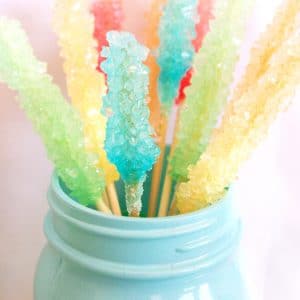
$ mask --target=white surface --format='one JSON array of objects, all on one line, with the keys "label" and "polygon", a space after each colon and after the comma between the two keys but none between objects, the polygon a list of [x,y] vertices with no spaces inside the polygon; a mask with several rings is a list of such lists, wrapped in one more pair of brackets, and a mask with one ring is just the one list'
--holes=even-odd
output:
[{"label": "white surface", "polygon": [[[300,107],[298,99],[288,112],[282,115],[271,131],[270,136],[255,153],[253,157],[244,167],[236,186],[237,198],[243,221],[244,229],[242,241],[243,259],[252,300],[300,300],[300,258],[299,183],[300,164],[299,160],[300,146],[299,136],[300,128]],[[10,92],[4,85],[0,85],[0,189],[1,193],[0,214],[0,300],[32,300],[32,283],[35,264],[44,241],[42,230],[42,222],[47,209],[45,195],[52,167],[46,159],[45,151],[39,139],[32,130],[31,126],[14,101],[14,93]],[[49,71],[61,87],[65,85],[55,37],[51,30],[50,8],[52,1],[48,0],[0,0],[0,15],[12,16],[21,19],[29,35],[37,56],[49,63]],[[258,1],[243,48],[242,59],[236,75],[239,76],[247,60],[247,52],[250,45],[271,18],[278,0]],[[142,15],[137,13],[139,7],[144,7],[147,1],[140,0],[127,0],[127,12],[126,29],[136,32],[144,25]]]}]

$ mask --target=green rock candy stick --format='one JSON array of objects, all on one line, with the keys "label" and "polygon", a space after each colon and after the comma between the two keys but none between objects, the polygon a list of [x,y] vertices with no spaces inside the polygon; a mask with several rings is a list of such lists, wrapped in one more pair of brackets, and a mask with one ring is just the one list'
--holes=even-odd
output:
[{"label": "green rock candy stick", "polygon": [[238,57],[239,45],[245,29],[245,24],[246,16],[253,0],[230,0],[226,1],[222,0],[217,0],[215,4],[214,15],[215,19],[210,24],[211,30],[204,39],[202,47],[195,57],[194,62],[194,74],[192,78],[191,86],[186,89],[186,101],[185,106],[182,110],[179,122],[179,128],[176,138],[177,146],[170,161],[171,165],[171,174],[174,180],[179,181],[187,181],[188,166],[195,164],[206,147],[208,143],[212,131],[225,104],[228,97],[235,67]]},{"label": "green rock candy stick", "polygon": [[21,105],[41,136],[46,147],[49,157],[53,162],[58,174],[71,192],[71,196],[84,205],[95,204],[101,196],[104,189],[104,178],[102,172],[94,167],[93,158],[85,152],[83,131],[81,122],[79,117],[75,111],[65,100],[60,90],[56,85],[52,83],[52,79],[46,72],[46,64],[42,63],[35,58],[31,47],[27,37],[19,22],[2,17],[0,20],[0,80],[4,82],[12,89],[18,91]]}]

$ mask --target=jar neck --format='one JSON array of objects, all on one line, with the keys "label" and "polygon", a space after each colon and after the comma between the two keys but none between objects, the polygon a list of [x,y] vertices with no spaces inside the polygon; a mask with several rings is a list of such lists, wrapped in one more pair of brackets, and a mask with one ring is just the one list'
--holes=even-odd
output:
[{"label": "jar neck", "polygon": [[50,244],[68,259],[89,269],[114,276],[134,278],[164,278],[182,275],[206,269],[227,259],[237,244],[239,233],[239,222],[232,205],[232,196],[229,194],[217,203],[198,212],[179,216],[162,218],[153,218],[147,219],[109,216],[82,206],[75,202],[61,189],[58,178],[54,174],[48,195],[50,210],[45,222],[45,231]]}]

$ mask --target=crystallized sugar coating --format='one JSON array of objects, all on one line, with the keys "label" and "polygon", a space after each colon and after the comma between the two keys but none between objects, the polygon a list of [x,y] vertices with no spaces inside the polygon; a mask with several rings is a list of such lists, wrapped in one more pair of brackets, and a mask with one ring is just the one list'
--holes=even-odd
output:
[{"label": "crystallized sugar coating", "polygon": [[238,1],[240,0],[217,0],[215,4],[215,9],[213,14],[215,19],[210,22],[210,31],[205,37],[200,51],[196,54],[193,67],[195,71],[192,80],[192,85],[186,88],[186,101],[180,116],[179,127],[176,137],[177,143],[174,153],[170,160],[171,168],[171,174],[174,180],[179,181],[187,181],[188,166],[195,164],[206,147],[214,127],[228,97],[235,67],[238,58],[239,44],[244,32],[247,12],[249,12],[249,7],[252,0]]},{"label": "crystallized sugar coating", "polygon": [[[275,119],[279,111],[284,110],[287,106],[297,87],[300,83],[300,45],[299,19],[295,22],[295,18],[290,20],[285,26],[293,25],[292,34],[277,49],[267,62],[269,66],[254,84],[251,80],[251,88],[247,88],[241,97],[233,97],[226,110],[219,128],[214,131],[211,141],[209,145],[195,166],[191,167],[189,171],[189,182],[180,184],[176,195],[177,207],[181,213],[193,211],[198,209],[221,198],[224,194],[225,190],[236,178],[240,165],[249,157],[256,146],[266,135],[271,124]],[[254,53],[264,53],[264,48],[269,45],[264,39],[269,38],[269,34],[264,34],[262,40],[257,43]],[[270,26],[270,36],[276,38]],[[263,48],[256,52],[261,44]],[[249,61],[255,61],[254,57]],[[247,72],[253,68],[249,67]]]},{"label": "crystallized sugar coating", "polygon": [[98,46],[97,48],[99,53],[98,67],[99,69],[100,64],[103,60],[103,58],[100,54],[102,47],[109,45],[106,39],[106,32],[113,30],[121,30],[121,24],[124,18],[121,0],[97,0],[92,3],[91,10],[95,18],[94,23],[94,38],[96,39]]},{"label": "crystallized sugar coating", "polygon": [[191,85],[191,79],[193,75],[193,68],[190,68],[186,73],[182,79],[180,83],[180,85],[177,98],[175,100],[175,104],[178,105],[182,105],[185,100],[186,96],[185,93],[185,89],[189,86]]},{"label": "crystallized sugar coating", "polygon": [[94,166],[94,158],[85,152],[83,132],[81,126],[81,121],[76,111],[66,102],[57,86],[52,83],[52,79],[46,72],[46,65],[36,60],[26,35],[18,22],[4,18],[0,18],[0,80],[6,83],[10,88],[19,92],[21,105],[34,125],[36,129],[41,136],[47,149],[49,157],[53,162],[60,177],[71,191],[71,196],[84,205],[93,204],[98,200],[104,189],[104,177],[101,171]]},{"label": "crystallized sugar coating", "polygon": [[196,51],[198,52],[202,45],[203,41],[204,38],[209,30],[210,25],[210,21],[213,17],[213,10],[214,2],[217,0],[200,0],[198,4],[198,13],[200,20],[196,25],[196,37],[193,41],[193,45]]},{"label": "crystallized sugar coating", "polygon": [[88,1],[82,0],[56,0],[54,15],[54,26],[59,38],[59,44],[61,48],[61,54],[64,59],[64,70],[66,74],[68,93],[74,105],[79,112],[84,125],[85,143],[88,152],[94,155],[96,165],[104,170],[107,185],[118,178],[117,168],[108,161],[104,147],[106,120],[100,113],[102,102],[102,96],[105,91],[104,75],[98,72],[96,68],[98,60],[97,43],[93,38],[94,24],[94,18],[89,12]]},{"label": "crystallized sugar coating", "polygon": [[297,15],[299,15],[300,7],[300,0],[285,0],[283,6],[281,6],[274,18],[273,24],[269,25],[268,30],[261,36],[260,41],[252,50],[251,60],[248,65],[245,75],[239,83],[235,91],[235,98],[240,97],[247,89],[251,88],[251,85],[256,83],[257,78],[261,76],[267,69],[269,65],[269,61],[273,54],[282,43],[290,34],[294,27],[292,20],[294,20]]},{"label": "crystallized sugar coating", "polygon": [[136,193],[138,188],[137,184],[145,179],[146,172],[150,170],[159,154],[159,150],[151,137],[153,131],[148,122],[149,116],[149,110],[147,106],[146,99],[148,92],[148,68],[141,63],[146,59],[148,52],[147,48],[140,45],[130,33],[123,32],[111,31],[106,35],[110,46],[103,49],[102,54],[106,59],[101,65],[102,69],[107,75],[108,88],[109,92],[104,98],[104,103],[103,112],[108,116],[107,129],[107,136],[105,142],[105,148],[109,158],[117,167],[126,185],[131,187],[128,190],[132,191],[132,199],[127,199],[129,213],[131,213],[132,202],[137,203],[136,210],[140,207],[136,199]]},{"label": "crystallized sugar coating", "polygon": [[158,32],[159,25],[163,7],[167,0],[153,0],[150,10],[146,17],[147,17],[147,26],[145,34],[146,45],[150,50],[150,52],[145,63],[149,69],[149,101],[148,105],[150,110],[150,122],[153,127],[158,134],[160,139],[161,124],[160,117],[161,117],[160,106],[160,102],[158,94],[158,80],[160,69],[156,57],[156,50],[158,47],[160,42]]},{"label": "crystallized sugar coating", "polygon": [[[213,18],[212,13],[213,1],[211,0],[201,0],[198,4],[198,11],[199,21],[196,25],[196,37],[193,41],[193,45],[196,52],[198,52],[202,45],[203,40],[205,36],[209,30],[209,21]],[[179,92],[178,96],[175,101],[176,105],[181,105],[184,101],[186,96],[185,95],[185,88],[191,84],[191,79],[193,71],[193,70],[194,69],[190,68],[182,79],[180,85]]]},{"label": "crystallized sugar coating", "polygon": [[169,0],[165,5],[161,19],[159,29],[160,45],[158,49],[158,56],[157,60],[161,70],[158,83],[160,100],[162,104],[162,108],[166,114],[169,112],[177,95],[180,82],[185,73],[191,66],[194,54],[194,48],[191,41],[195,38],[195,24],[198,22],[197,11],[198,0]]}]

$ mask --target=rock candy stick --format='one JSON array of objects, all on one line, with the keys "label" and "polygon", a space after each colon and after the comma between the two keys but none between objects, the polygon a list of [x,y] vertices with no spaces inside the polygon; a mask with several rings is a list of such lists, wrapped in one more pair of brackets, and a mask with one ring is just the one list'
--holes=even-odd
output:
[{"label": "rock candy stick", "polygon": [[145,33],[146,46],[150,49],[150,52],[145,63],[149,69],[149,100],[148,104],[150,111],[150,124],[154,127],[155,133],[156,141],[160,148],[160,155],[156,163],[153,168],[152,175],[148,209],[148,217],[154,217],[156,210],[163,162],[165,154],[165,143],[167,128],[167,119],[165,115],[161,114],[160,106],[160,102],[158,94],[158,80],[160,69],[156,57],[156,52],[160,42],[158,29],[163,8],[167,0],[154,0],[147,15],[147,25]]},{"label": "rock candy stick", "polygon": [[193,45],[196,51],[198,52],[202,46],[203,40],[209,30],[210,26],[209,25],[210,20],[213,18],[213,8],[215,0],[200,0],[198,4],[198,14],[200,19],[198,23],[196,25],[196,37],[193,41]]},{"label": "rock candy stick", "polygon": [[100,54],[102,47],[109,45],[106,39],[106,32],[113,30],[120,30],[122,22],[124,18],[122,5],[121,0],[97,0],[92,3],[91,11],[95,18],[94,23],[94,37],[97,42],[97,47],[99,54],[98,64],[97,69],[100,70],[100,65],[103,60],[103,58]]},{"label": "rock candy stick", "polygon": [[104,82],[104,75],[98,72],[96,68],[98,60],[98,56],[96,42],[93,38],[94,22],[94,18],[89,12],[89,1],[81,0],[56,0],[54,14],[54,26],[59,38],[59,44],[61,48],[61,54],[64,59],[64,68],[67,78],[67,84],[68,92],[73,104],[79,112],[84,125],[84,132],[86,139],[86,144],[87,150],[95,156],[96,164],[104,170],[107,185],[118,179],[118,174],[114,165],[108,161],[104,148],[106,119],[100,113],[102,102],[101,96],[104,92],[105,87]]},{"label": "rock candy stick", "polygon": [[[195,51],[191,41],[195,38],[195,25],[198,20],[197,10],[198,0],[169,0],[165,5],[161,19],[159,30],[160,41],[160,45],[158,49],[158,63],[160,67],[160,72],[158,85],[159,95],[162,106],[161,108],[166,124],[169,122],[169,115],[177,96],[180,83],[186,72],[191,66]],[[172,183],[169,173],[170,168],[168,164],[161,195],[160,206],[158,212],[158,216],[165,216],[169,201]],[[174,146],[174,141],[171,146],[170,152],[173,152]]]},{"label": "rock candy stick", "polygon": [[160,45],[158,49],[158,56],[157,60],[160,67],[160,72],[158,86],[160,99],[164,113],[168,114],[172,106],[177,95],[180,82],[185,73],[191,66],[194,54],[194,48],[191,41],[195,38],[195,24],[198,22],[197,11],[198,0],[169,0],[164,7],[163,13],[161,19],[159,29]]},{"label": "rock candy stick", "polygon": [[187,181],[188,166],[196,163],[208,143],[211,133],[224,106],[228,97],[235,67],[238,58],[239,44],[245,30],[246,16],[252,0],[239,1],[241,0],[216,0],[213,14],[215,19],[210,22],[210,31],[204,39],[202,47],[195,57],[193,66],[195,73],[192,79],[192,84],[186,90],[186,99],[185,106],[181,111],[179,123],[179,129],[176,136],[177,144],[173,155],[170,160],[171,168],[171,175],[175,181]]},{"label": "rock candy stick", "polygon": [[65,101],[59,88],[52,82],[52,78],[46,73],[46,64],[40,62],[35,58],[27,37],[19,22],[2,17],[0,20],[0,80],[4,82],[12,89],[18,91],[20,103],[28,116],[41,136],[47,149],[49,157],[53,162],[59,176],[71,191],[71,196],[84,205],[95,204],[101,195],[104,189],[104,176],[101,170],[95,167],[93,161],[93,157],[87,154],[84,147],[84,138],[81,126],[81,121],[76,111]]},{"label": "rock candy stick", "polygon": [[290,34],[293,29],[293,22],[290,21],[295,19],[299,13],[300,7],[300,0],[285,0],[281,6],[280,6],[272,24],[271,24],[266,32],[262,34],[260,40],[252,50],[251,60],[248,65],[245,75],[239,83],[235,91],[235,97],[238,98],[245,92],[247,88],[251,88],[251,85],[256,83],[258,77],[264,73],[268,67],[269,61],[272,56],[282,42]]},{"label": "rock candy stick", "polygon": [[[202,45],[203,40],[205,36],[209,30],[209,23],[213,16],[212,14],[213,4],[214,1],[210,0],[200,0],[198,4],[198,11],[199,21],[196,25],[196,37],[193,41],[193,45],[195,49],[196,52],[198,52]],[[191,84],[191,80],[193,73],[193,71],[192,66],[186,73],[184,77],[182,79],[180,84],[179,91],[178,95],[175,101],[176,105],[180,105],[184,102],[185,98],[185,88]]]},{"label": "rock candy stick", "polygon": [[285,109],[294,93],[296,88],[300,83],[300,41],[299,22],[293,34],[280,48],[272,57],[269,61],[269,67],[265,73],[258,80],[242,97],[232,99],[226,110],[220,127],[214,131],[211,142],[195,166],[192,166],[189,170],[189,182],[180,184],[176,195],[177,207],[181,213],[193,211],[220,199],[225,194],[225,187],[229,186],[236,177],[240,166],[250,155],[256,146],[262,139],[266,135],[271,124],[281,110]]},{"label": "rock candy stick", "polygon": [[150,122],[157,134],[160,139],[161,124],[160,117],[161,119],[160,108],[160,102],[158,94],[158,80],[160,69],[156,57],[156,51],[160,43],[159,34],[158,30],[163,8],[167,0],[154,0],[151,5],[150,10],[147,14],[147,26],[145,32],[145,45],[149,48],[150,52],[145,63],[149,69],[149,103],[148,103],[150,111]]},{"label": "rock candy stick", "polygon": [[102,54],[106,59],[101,65],[102,69],[107,75],[108,88],[109,92],[104,98],[104,103],[103,112],[108,115],[107,130],[107,134],[105,142],[105,148],[109,158],[117,167],[125,184],[127,210],[130,216],[139,216],[141,209],[141,198],[143,191],[143,183],[146,177],[146,172],[150,170],[156,159],[160,151],[151,137],[153,131],[149,124],[149,110],[146,102],[146,98],[148,93],[148,68],[141,63],[146,59],[148,52],[147,48],[140,45],[130,33],[122,32],[112,31],[107,34],[107,39],[110,45],[102,50]]}]

